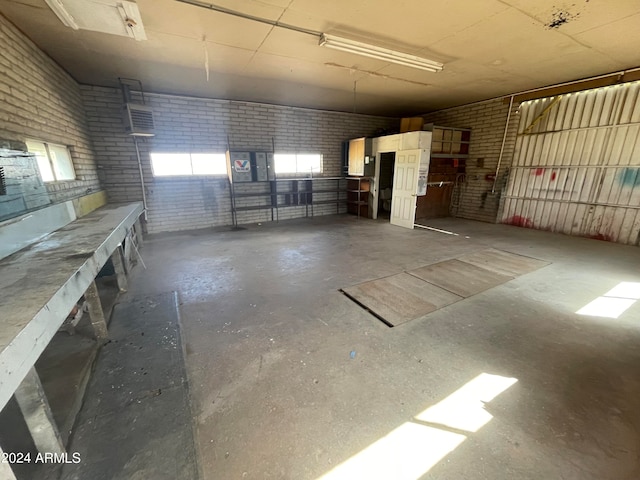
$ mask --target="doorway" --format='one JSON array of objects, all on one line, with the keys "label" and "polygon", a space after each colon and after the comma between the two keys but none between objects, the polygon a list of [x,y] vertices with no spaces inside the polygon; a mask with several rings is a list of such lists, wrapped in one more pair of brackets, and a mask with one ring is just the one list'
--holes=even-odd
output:
[{"label": "doorway", "polygon": [[378,202],[378,217],[386,220],[387,222],[390,218],[391,212],[391,205],[393,182],[395,163],[395,152],[380,153],[379,189]]}]

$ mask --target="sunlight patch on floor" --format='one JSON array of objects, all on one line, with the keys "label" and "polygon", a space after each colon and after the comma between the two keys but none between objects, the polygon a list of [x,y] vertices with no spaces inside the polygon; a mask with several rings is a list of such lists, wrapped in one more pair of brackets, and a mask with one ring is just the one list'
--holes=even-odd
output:
[{"label": "sunlight patch on floor", "polygon": [[[403,424],[322,476],[317,480],[350,480],[364,478],[374,480],[417,480],[450,453],[463,443],[468,435],[450,431],[446,427],[470,433],[476,432],[494,417],[484,409],[484,404],[492,400],[515,383],[518,379],[482,373],[440,402],[425,410],[411,420]],[[418,422],[431,423],[426,425]]]},{"label": "sunlight patch on floor", "polygon": [[451,428],[468,432],[476,432],[493,418],[491,414],[485,410],[484,404],[489,402],[501,393],[517,382],[517,379],[483,373],[469,382],[440,402],[427,409],[415,417],[419,421],[442,425]]},{"label": "sunlight patch on floor", "polygon": [[640,297],[640,282],[621,282],[603,295],[595,299],[577,311],[575,312],[579,315],[601,317],[617,319],[637,301]]}]

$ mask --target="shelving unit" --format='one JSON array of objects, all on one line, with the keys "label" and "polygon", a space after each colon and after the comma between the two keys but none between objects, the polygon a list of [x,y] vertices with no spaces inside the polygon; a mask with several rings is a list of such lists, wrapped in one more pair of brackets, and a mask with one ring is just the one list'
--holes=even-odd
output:
[{"label": "shelving unit", "polygon": [[369,197],[371,181],[371,177],[347,177],[347,212],[362,217],[369,218]]},{"label": "shelving unit", "polygon": [[432,138],[431,153],[432,158],[454,158],[468,157],[471,131],[470,129],[436,126],[432,126]]},{"label": "shelving unit", "polygon": [[230,183],[230,188],[232,215],[234,227],[238,224],[237,213],[255,210],[271,210],[271,221],[278,221],[281,209],[296,207],[305,207],[305,217],[313,217],[315,213],[314,207],[321,205],[336,205],[336,213],[340,213],[340,206],[347,203],[346,177],[304,177],[274,178],[273,180],[258,182]]},{"label": "shelving unit", "polygon": [[469,150],[471,133],[471,129],[438,126],[433,125],[428,127],[432,132],[432,137],[429,172],[427,186],[427,195],[418,197],[416,215],[416,219],[449,216],[454,189],[461,175],[465,174],[467,160],[469,156]]}]

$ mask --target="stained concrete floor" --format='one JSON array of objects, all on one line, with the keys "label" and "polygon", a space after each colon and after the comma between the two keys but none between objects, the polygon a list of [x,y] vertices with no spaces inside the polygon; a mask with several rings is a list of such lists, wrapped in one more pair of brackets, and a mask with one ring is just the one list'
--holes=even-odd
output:
[{"label": "stained concrete floor", "polygon": [[[415,417],[483,373],[518,380],[479,409],[485,425],[473,431],[447,426],[437,427],[436,444],[427,445],[419,435],[406,445],[392,446],[393,457],[402,459],[404,471],[393,478],[482,479],[640,479],[640,410],[640,300],[617,319],[576,315],[576,311],[622,282],[640,282],[640,248],[513,227],[453,219],[433,220],[430,225],[455,232],[456,236],[425,230],[406,230],[383,223],[345,215],[250,226],[240,231],[202,231],[151,236],[142,251],[148,270],[135,269],[127,296],[178,291],[201,475],[205,479],[336,479],[365,454],[354,456],[379,440],[378,460],[404,424],[420,425]],[[492,247],[549,261],[550,265],[398,327],[389,328],[339,292],[340,288],[487,248]],[[458,447],[442,450],[441,435],[458,435]],[[469,412],[453,412],[463,419]],[[349,480],[364,477],[348,473]]]}]

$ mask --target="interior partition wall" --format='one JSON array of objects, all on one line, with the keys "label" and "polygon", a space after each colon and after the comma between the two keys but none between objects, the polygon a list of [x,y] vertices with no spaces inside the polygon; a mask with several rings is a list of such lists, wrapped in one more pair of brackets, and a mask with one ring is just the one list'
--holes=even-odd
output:
[{"label": "interior partition wall", "polygon": [[501,222],[519,226],[594,238],[638,246],[640,238],[640,82],[635,82],[524,102],[520,108],[520,119],[513,161],[500,218]]}]

